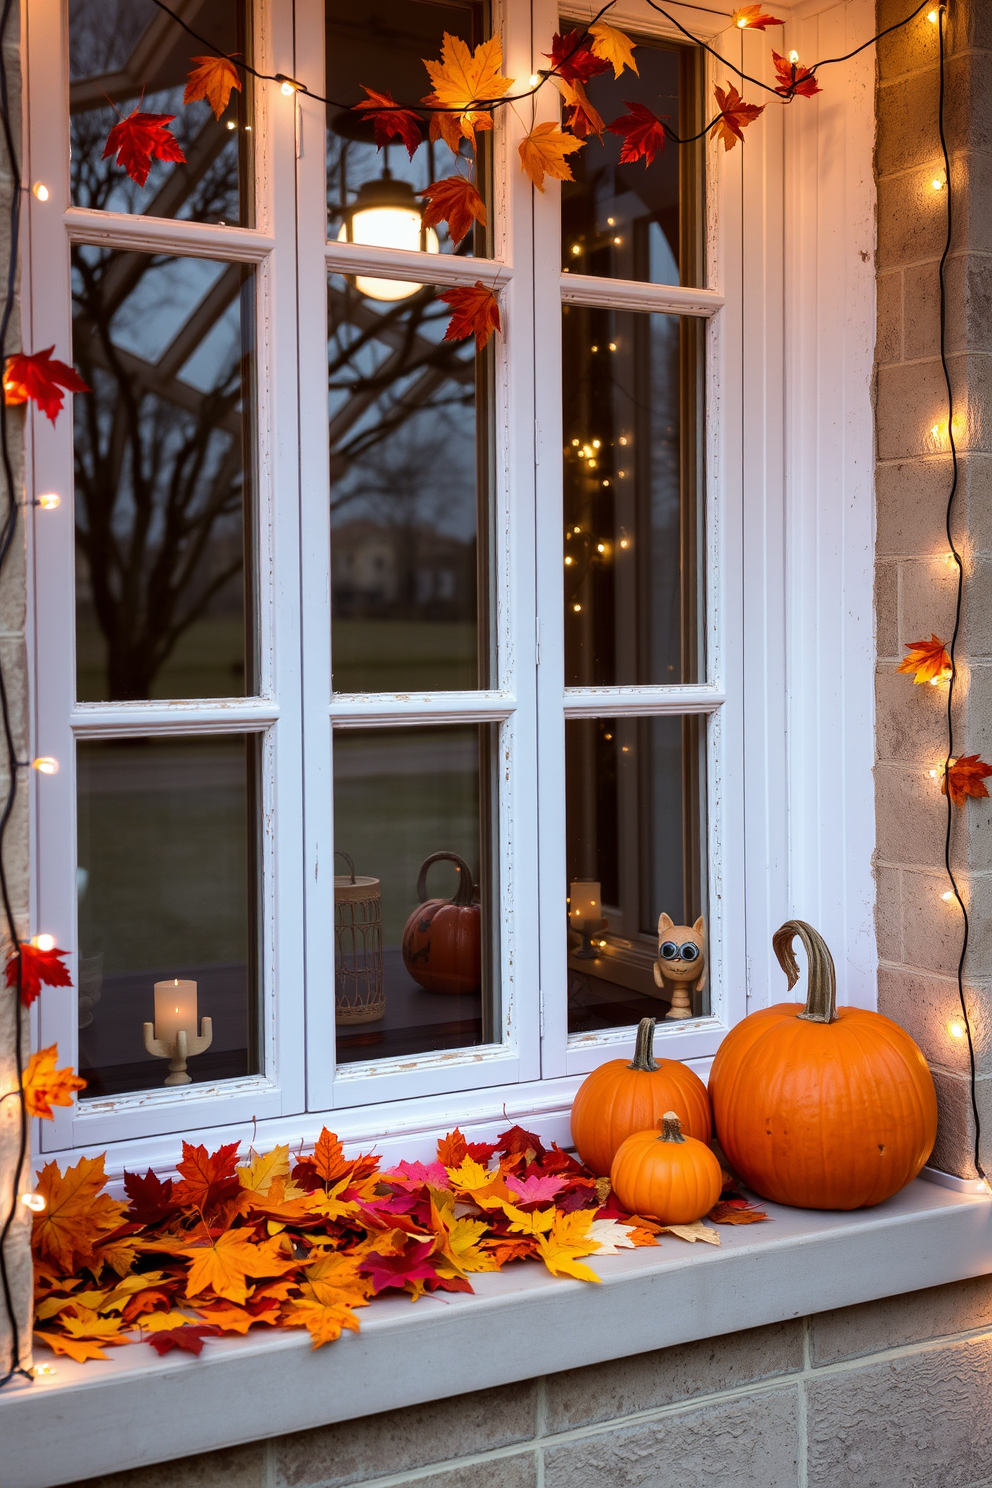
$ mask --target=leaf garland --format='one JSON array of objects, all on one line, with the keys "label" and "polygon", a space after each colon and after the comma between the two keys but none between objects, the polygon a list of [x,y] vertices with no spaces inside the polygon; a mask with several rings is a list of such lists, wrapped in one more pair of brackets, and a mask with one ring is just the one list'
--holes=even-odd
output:
[{"label": "leaf garland", "polygon": [[930,641],[922,640],[906,643],[907,656],[900,662],[896,669],[898,673],[913,673],[915,684],[948,680],[952,674],[952,666],[950,657],[942,640],[932,633]]},{"label": "leaf garland", "polygon": [[3,373],[3,385],[4,401],[7,406],[18,406],[32,399],[54,425],[64,402],[64,390],[83,393],[91,391],[89,387],[71,366],[53,357],[54,345],[33,353],[18,353],[7,358]]}]

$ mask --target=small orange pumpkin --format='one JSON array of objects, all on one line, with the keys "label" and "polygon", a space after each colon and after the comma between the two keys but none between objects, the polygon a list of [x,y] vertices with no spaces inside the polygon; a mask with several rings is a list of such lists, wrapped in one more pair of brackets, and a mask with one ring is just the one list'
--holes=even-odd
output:
[{"label": "small orange pumpkin", "polygon": [[631,1135],[622,1143],[613,1161],[610,1176],[612,1186],[622,1204],[632,1213],[655,1219],[662,1224],[690,1224],[706,1215],[719,1200],[722,1187],[722,1173],[719,1161],[706,1143],[682,1134],[680,1121],[673,1110],[663,1115],[662,1131],[646,1130]]},{"label": "small orange pumpkin", "polygon": [[[417,898],[424,900],[410,916],[403,931],[402,952],[405,965],[412,978],[427,991],[452,994],[478,993],[481,986],[481,910],[474,890],[471,870],[461,857],[451,852],[436,852],[427,857],[421,866],[417,886]],[[440,860],[453,861],[458,871],[458,887],[453,899],[426,899],[428,867]]]},{"label": "small orange pumpkin", "polygon": [[742,1021],[726,1036],[713,1062],[709,1084],[718,1139],[729,1162],[756,1193],[772,1201],[803,1208],[848,1210],[881,1203],[915,1178],[928,1158],[936,1138],[937,1110],[933,1080],[922,1053],[907,1032],[882,1014],[852,1006],[837,1008],[834,964],[827,945],[809,924],[792,920],[776,931],[772,946],[792,988],[800,976],[792,941],[798,934],[808,954],[809,984],[806,1004],[784,1003],[757,1011]]},{"label": "small orange pumpkin", "polygon": [[571,1136],[582,1161],[597,1174],[608,1175],[614,1157],[622,1142],[636,1131],[655,1130],[666,1111],[674,1109],[686,1133],[708,1144],[712,1133],[711,1108],[705,1085],[684,1063],[670,1059],[655,1060],[652,1051],[656,1020],[645,1017],[638,1026],[634,1058],[630,1063],[622,1059],[611,1060],[591,1072],[577,1092],[571,1112]]}]

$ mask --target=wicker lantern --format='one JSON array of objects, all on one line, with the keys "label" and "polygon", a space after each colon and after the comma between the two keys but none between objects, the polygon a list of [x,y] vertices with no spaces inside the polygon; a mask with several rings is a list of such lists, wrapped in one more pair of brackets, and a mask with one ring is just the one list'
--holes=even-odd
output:
[{"label": "wicker lantern", "polygon": [[382,942],[380,884],[377,878],[356,876],[352,859],[347,854],[339,852],[349,865],[350,874],[335,876],[335,995],[337,1024],[363,1024],[382,1020],[385,1009],[385,999]]}]

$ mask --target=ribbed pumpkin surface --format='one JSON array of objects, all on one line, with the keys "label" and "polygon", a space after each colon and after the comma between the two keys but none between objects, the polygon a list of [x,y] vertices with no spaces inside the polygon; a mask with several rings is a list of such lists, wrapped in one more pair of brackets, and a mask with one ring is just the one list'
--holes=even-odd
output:
[{"label": "ribbed pumpkin surface", "polygon": [[618,1058],[599,1067],[585,1079],[574,1100],[571,1118],[572,1139],[583,1162],[599,1175],[609,1175],[613,1158],[624,1140],[637,1131],[656,1130],[666,1110],[674,1110],[686,1134],[708,1143],[712,1133],[712,1119],[706,1087],[693,1071],[676,1060],[658,1059],[656,1069],[635,1069],[626,1061]]},{"label": "ribbed pumpkin surface", "polygon": [[679,1142],[665,1140],[655,1131],[641,1131],[630,1136],[621,1145],[611,1167],[611,1183],[620,1201],[630,1212],[654,1219],[663,1224],[688,1224],[704,1217],[719,1199],[722,1185],[722,1174],[719,1162],[708,1146],[690,1136]]}]

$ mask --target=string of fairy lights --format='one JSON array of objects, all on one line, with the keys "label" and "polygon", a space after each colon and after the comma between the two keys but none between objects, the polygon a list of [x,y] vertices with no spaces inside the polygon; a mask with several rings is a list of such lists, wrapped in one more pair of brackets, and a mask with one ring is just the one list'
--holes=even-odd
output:
[{"label": "string of fairy lights", "polygon": [[[924,10],[937,31],[939,46],[939,92],[938,125],[943,174],[931,183],[945,202],[945,241],[939,269],[940,311],[940,357],[947,399],[947,437],[951,459],[951,481],[945,509],[949,559],[956,571],[955,623],[944,664],[928,680],[947,683],[946,720],[947,748],[943,766],[930,772],[941,784],[946,800],[944,864],[951,887],[943,897],[957,904],[963,921],[957,974],[962,1023],[947,1025],[950,1036],[967,1038],[974,1131],[974,1163],[980,1178],[988,1183],[981,1159],[974,1037],[963,978],[971,923],[951,859],[956,798],[951,779],[955,764],[955,694],[962,684],[956,656],[964,599],[965,574],[963,556],[954,538],[953,520],[959,473],[954,396],[947,352],[946,268],[952,241],[952,177],[945,129],[946,17],[948,0],[934,7],[928,0],[842,57],[826,58],[806,68],[795,51],[775,60],[780,79],[777,87],[746,73],[653,0],[645,1],[689,41],[707,52],[743,81],[788,103],[821,90],[815,80],[820,69],[847,61],[868,47],[911,24]],[[0,655],[0,722],[8,779],[0,805],[0,902],[11,953],[7,982],[14,1001],[14,1056],[18,1088],[6,1094],[19,1099],[19,1134],[10,1198],[0,1226],[0,1285],[12,1343],[9,1364],[0,1376],[0,1388],[17,1376],[32,1379],[32,1372],[21,1362],[29,1353],[15,1303],[6,1247],[21,1203],[37,1209],[38,1194],[17,1192],[28,1154],[30,1121],[23,1085],[24,1067],[22,989],[24,953],[18,935],[6,869],[5,843],[18,791],[18,770],[30,762],[42,776],[56,772],[58,762],[47,756],[27,763],[18,759],[10,713],[7,683]],[[7,217],[9,256],[0,315],[0,365],[6,367],[16,298],[22,184],[6,68],[0,65],[0,127],[10,183]],[[215,57],[222,58],[259,83],[275,83],[286,97],[301,94],[338,108],[355,108],[311,92],[302,82],[286,74],[260,72],[242,57],[228,54],[187,24],[164,0],[152,2]],[[0,580],[16,536],[19,506],[10,445],[6,399],[0,399],[0,453],[5,489],[0,522]],[[608,0],[552,67],[533,72],[524,91],[495,98],[470,100],[472,109],[491,110],[533,97],[549,82],[553,83],[616,0]],[[610,558],[610,542],[574,524],[565,539],[576,542],[563,560],[568,570]],[[564,456],[605,485],[611,477],[596,474],[603,458],[600,439],[572,438]],[[467,105],[428,105],[421,100],[414,104],[388,103],[379,112],[412,112],[422,116],[463,112]],[[738,29],[781,23],[751,5],[735,13]],[[699,133],[682,139],[666,121],[657,121],[674,144],[689,145],[709,134],[725,115],[723,108]],[[5,56],[15,0],[0,0],[0,56]],[[38,935],[32,945],[47,953],[54,948],[52,936]],[[24,504],[56,506],[57,496]],[[36,183],[34,193],[44,201],[48,188]],[[970,794],[986,794],[980,783]],[[622,536],[617,545],[623,549],[630,539]],[[936,439],[942,432],[939,424],[931,432]]]}]

